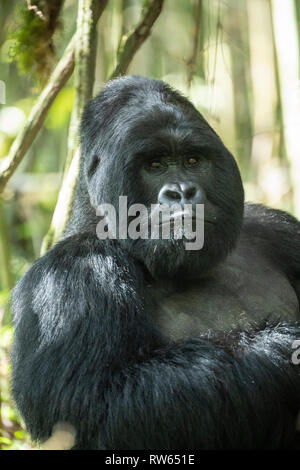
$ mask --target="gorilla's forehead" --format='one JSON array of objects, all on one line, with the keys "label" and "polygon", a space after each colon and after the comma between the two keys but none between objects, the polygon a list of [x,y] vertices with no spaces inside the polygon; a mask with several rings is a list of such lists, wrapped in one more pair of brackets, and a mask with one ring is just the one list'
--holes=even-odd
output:
[{"label": "gorilla's forehead", "polygon": [[201,114],[197,112],[195,108],[191,106],[184,107],[165,102],[161,100],[145,100],[137,104],[130,102],[122,108],[116,117],[116,119],[122,121],[125,126],[131,127],[135,130],[140,130],[142,127],[147,126],[148,131],[164,128],[172,128],[177,127],[188,128],[195,127],[199,129],[212,131],[210,127]]},{"label": "gorilla's forehead", "polygon": [[187,116],[181,111],[172,106],[167,108],[158,106],[137,110],[133,110],[133,114],[128,113],[121,117],[122,123],[122,145],[127,144],[130,148],[134,147],[134,151],[138,152],[142,152],[148,149],[170,153],[201,149],[208,146],[212,150],[219,150],[223,147],[219,138],[211,129],[204,119]]}]

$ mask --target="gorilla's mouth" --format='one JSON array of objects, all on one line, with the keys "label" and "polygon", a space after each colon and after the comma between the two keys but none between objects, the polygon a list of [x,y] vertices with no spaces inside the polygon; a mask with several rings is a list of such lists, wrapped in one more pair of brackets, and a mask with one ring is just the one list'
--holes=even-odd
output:
[{"label": "gorilla's mouth", "polygon": [[186,216],[183,220],[183,217],[177,216],[178,217],[173,217],[167,218],[161,221],[157,225],[153,225],[155,228],[155,226],[161,228],[161,229],[169,227],[171,231],[177,231],[179,230],[183,232],[188,231],[196,231],[199,227],[200,226],[204,226],[205,222],[205,220],[201,218],[198,218],[195,216],[187,218]]},{"label": "gorilla's mouth", "polygon": [[163,218],[156,226],[161,228],[169,226],[173,230],[176,226],[181,227],[185,227],[189,230],[193,230],[194,231],[201,228],[203,229],[206,224],[215,225],[217,224],[217,219],[213,220],[209,218],[197,217],[194,213],[192,216],[188,216],[182,212],[172,216]]},{"label": "gorilla's mouth", "polygon": [[165,224],[180,222],[188,222],[186,223],[195,222],[205,223],[204,212],[204,207],[201,207],[201,210],[196,209],[196,211],[193,207],[185,208],[178,208],[174,210],[172,208],[164,207],[163,209],[161,205],[157,205],[150,213],[150,217],[151,223],[161,226]]},{"label": "gorilla's mouth", "polygon": [[[204,223],[204,224],[208,223],[214,225],[218,222],[217,221],[206,218],[201,218],[194,216],[193,216],[189,218],[185,218],[186,222],[190,223],[191,221],[194,225],[194,223]],[[177,217],[173,217],[167,218],[162,221],[161,221],[156,225],[162,226],[166,225],[170,223],[172,224],[182,217],[179,216]]]}]

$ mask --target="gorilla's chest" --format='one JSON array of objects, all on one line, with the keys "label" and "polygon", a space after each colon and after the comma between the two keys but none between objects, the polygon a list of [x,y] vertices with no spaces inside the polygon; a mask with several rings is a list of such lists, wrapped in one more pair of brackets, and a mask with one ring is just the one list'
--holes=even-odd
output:
[{"label": "gorilla's chest", "polygon": [[184,338],[218,329],[229,330],[234,326],[240,326],[244,328],[250,324],[265,319],[284,320],[299,319],[299,307],[296,295],[287,278],[269,262],[250,252],[246,256],[239,254],[237,250],[221,265],[212,273],[204,279],[178,290],[170,287],[150,286],[150,294],[156,303],[156,309],[154,313],[154,321],[166,335],[174,339]]}]

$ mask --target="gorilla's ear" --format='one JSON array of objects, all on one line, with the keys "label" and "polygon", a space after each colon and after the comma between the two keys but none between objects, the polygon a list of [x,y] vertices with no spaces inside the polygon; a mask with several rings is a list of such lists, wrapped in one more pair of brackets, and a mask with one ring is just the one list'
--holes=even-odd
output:
[{"label": "gorilla's ear", "polygon": [[94,154],[89,165],[87,172],[88,179],[90,179],[94,174],[97,168],[100,163],[100,158],[98,155]]}]

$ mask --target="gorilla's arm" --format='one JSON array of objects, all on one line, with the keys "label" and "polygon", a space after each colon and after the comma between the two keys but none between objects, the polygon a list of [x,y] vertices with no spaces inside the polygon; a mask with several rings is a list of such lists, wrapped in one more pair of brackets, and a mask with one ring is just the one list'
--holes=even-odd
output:
[{"label": "gorilla's arm", "polygon": [[142,274],[138,266],[113,244],[103,243],[84,235],[71,237],[61,242],[42,258],[36,261],[14,290],[15,336],[13,352],[13,382],[14,396],[28,428],[34,438],[43,439],[50,435],[54,423],[61,421],[74,425],[77,432],[77,447],[82,448],[135,449],[186,449],[232,447],[271,447],[292,445],[296,415],[300,405],[299,389],[300,381],[298,366],[291,364],[292,342],[300,332],[299,328],[286,325],[263,329],[255,334],[233,334],[213,340],[197,338],[181,344],[170,344],[155,330],[147,316],[147,298],[141,284]]}]

